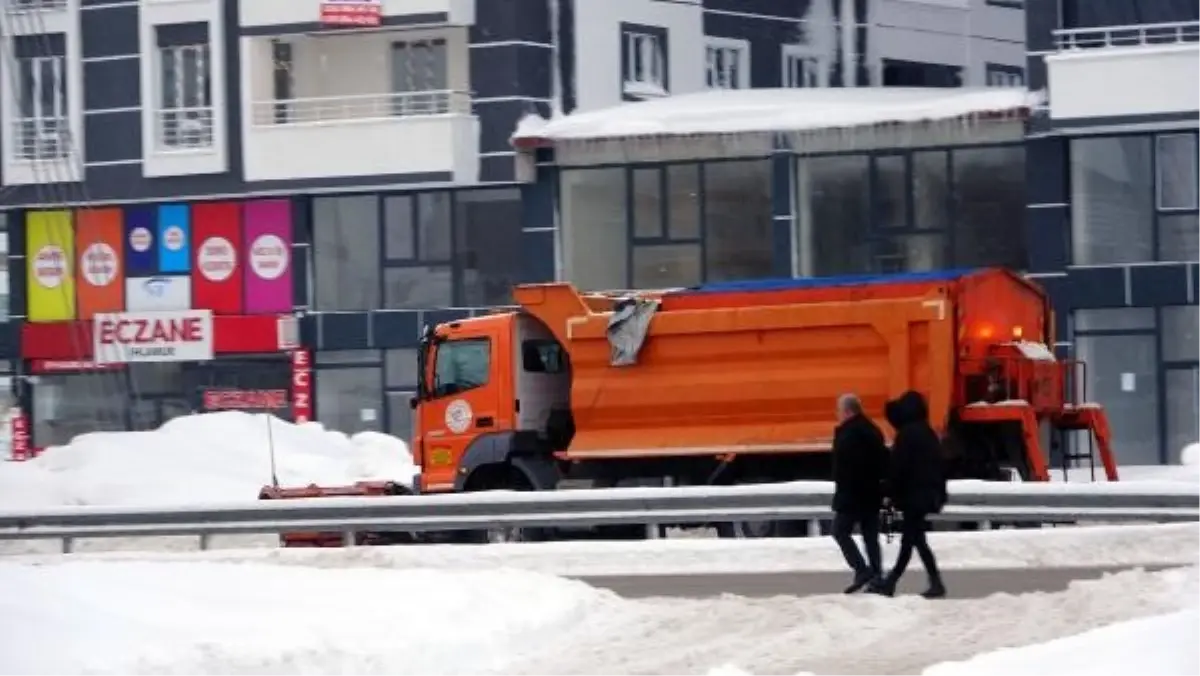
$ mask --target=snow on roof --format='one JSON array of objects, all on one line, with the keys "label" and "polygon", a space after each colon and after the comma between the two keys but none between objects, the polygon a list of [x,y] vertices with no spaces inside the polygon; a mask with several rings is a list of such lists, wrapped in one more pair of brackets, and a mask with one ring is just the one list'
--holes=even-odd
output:
[{"label": "snow on roof", "polygon": [[515,145],[532,146],[544,141],[598,139],[643,136],[671,136],[757,132],[795,132],[894,123],[909,123],[996,114],[1009,114],[1036,106],[1042,95],[1019,88],[868,88],[842,88],[713,90],[633,103],[546,120],[532,115],[520,121],[512,138]]}]

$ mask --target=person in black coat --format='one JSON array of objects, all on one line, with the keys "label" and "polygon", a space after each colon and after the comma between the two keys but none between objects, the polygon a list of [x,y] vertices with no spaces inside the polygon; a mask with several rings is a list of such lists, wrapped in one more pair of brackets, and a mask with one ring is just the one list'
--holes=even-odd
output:
[{"label": "person in black coat", "polygon": [[[832,449],[835,490],[832,507],[835,514],[832,533],[854,575],[851,585],[845,589],[845,593],[854,593],[873,581],[880,582],[882,559],[879,540],[879,517],[884,497],[883,484],[888,471],[889,457],[883,434],[876,424],[865,415],[859,398],[851,393],[839,397],[837,411],[840,423],[835,430]],[[867,555],[866,562],[851,536],[856,524],[860,529]]]},{"label": "person in black coat", "polygon": [[930,424],[928,407],[923,396],[915,391],[908,391],[885,405],[885,416],[896,432],[891,455],[891,465],[887,486],[891,506],[903,515],[900,549],[894,566],[882,583],[873,586],[872,591],[891,596],[915,549],[929,577],[929,589],[921,595],[927,598],[945,597],[946,591],[935,558],[926,537],[928,515],[940,512],[947,501],[946,481],[940,439]]}]

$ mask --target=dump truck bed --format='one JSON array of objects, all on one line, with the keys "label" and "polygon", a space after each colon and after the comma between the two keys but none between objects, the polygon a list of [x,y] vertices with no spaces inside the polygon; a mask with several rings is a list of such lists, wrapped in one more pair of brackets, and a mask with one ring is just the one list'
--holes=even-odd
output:
[{"label": "dump truck bed", "polygon": [[544,322],[569,353],[572,372],[571,405],[576,431],[566,456],[572,458],[679,456],[688,454],[767,453],[828,450],[835,423],[835,400],[843,392],[855,392],[863,401],[868,414],[880,420],[886,399],[910,388],[927,395],[935,427],[941,427],[954,403],[956,363],[971,347],[967,328],[976,324],[1004,332],[1019,323],[1030,329],[1030,340],[1044,331],[1045,297],[1038,288],[1001,269],[892,276],[788,280],[719,284],[663,293],[633,366],[611,366],[606,303],[581,296],[566,283],[518,287],[516,296],[523,309]]}]

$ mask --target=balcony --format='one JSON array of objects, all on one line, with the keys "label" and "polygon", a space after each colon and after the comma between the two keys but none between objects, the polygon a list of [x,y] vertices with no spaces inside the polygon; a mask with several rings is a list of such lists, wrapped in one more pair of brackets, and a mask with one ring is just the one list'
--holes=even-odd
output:
[{"label": "balcony", "polygon": [[436,31],[373,32],[361,34],[311,37],[289,36],[287,40],[243,37],[243,75],[245,172],[247,180],[258,181],[383,176],[412,181],[475,181],[478,171],[479,128],[467,93],[468,71],[465,28]]},{"label": "balcony", "polygon": [[[427,26],[432,25],[459,26],[471,26],[474,22],[474,0],[365,0],[359,4],[377,7],[383,25]],[[323,0],[254,0],[239,3],[239,22],[242,27],[255,29],[257,34],[270,34],[270,26],[321,25]]]},{"label": "balcony", "polygon": [[1089,120],[1124,118],[1136,123],[1136,118],[1150,119],[1196,112],[1200,95],[1200,22],[1180,22],[1054,31],[1058,52],[1046,57],[1050,97],[1050,116],[1056,122],[1079,123]]}]

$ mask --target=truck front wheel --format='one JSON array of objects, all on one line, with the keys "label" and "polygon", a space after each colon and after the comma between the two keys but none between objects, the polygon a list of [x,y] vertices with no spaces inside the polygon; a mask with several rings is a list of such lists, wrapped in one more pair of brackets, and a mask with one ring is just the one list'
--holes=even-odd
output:
[{"label": "truck front wheel", "polygon": [[[464,492],[473,492],[497,490],[528,491],[536,490],[524,472],[508,464],[495,464],[478,467],[471,474],[464,486]],[[545,539],[545,529],[514,526],[501,526],[482,530],[462,531],[465,542],[483,544],[539,541]]]}]

